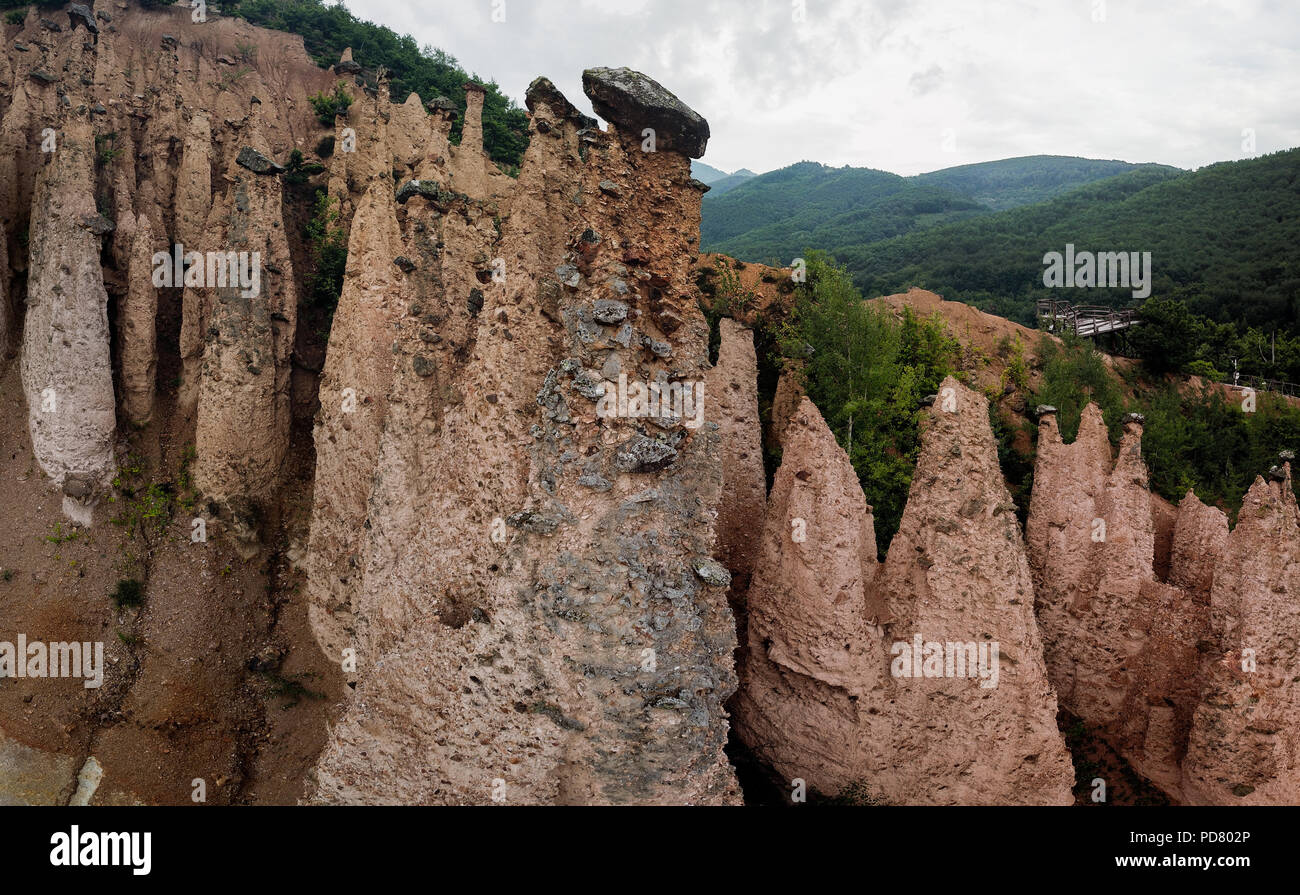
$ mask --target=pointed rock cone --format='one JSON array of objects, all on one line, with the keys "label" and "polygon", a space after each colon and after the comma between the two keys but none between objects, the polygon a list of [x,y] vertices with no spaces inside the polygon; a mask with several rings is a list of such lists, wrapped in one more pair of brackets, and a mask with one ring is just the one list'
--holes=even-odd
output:
[{"label": "pointed rock cone", "polygon": [[[1048,679],[1034,608],[1033,583],[1015,508],[1002,475],[985,398],[949,376],[923,423],[922,448],[901,522],[875,586],[890,611],[892,701],[884,708],[893,730],[892,763],[872,770],[886,801],[931,804],[1071,804],[1074,773],[1056,720],[1058,704]],[[917,640],[924,644],[922,657],[913,654]],[[943,654],[942,669],[934,654]]]},{"label": "pointed rock cone", "polygon": [[115,468],[113,446],[116,424],[107,301],[100,262],[101,237],[91,230],[100,217],[95,207],[93,167],[94,139],[89,123],[79,118],[68,119],[59,149],[37,175],[30,231],[30,259],[21,371],[28,406],[30,435],[38,464],[64,492],[64,512],[77,522],[90,524],[95,493],[112,479]]},{"label": "pointed rock cone", "polygon": [[0,367],[4,366],[8,359],[11,343],[15,337],[17,315],[13,306],[11,296],[11,280],[12,272],[8,263],[7,238],[0,227]]},{"label": "pointed rock cone", "polygon": [[786,783],[800,777],[815,791],[832,797],[851,789],[886,753],[887,732],[887,718],[874,725],[867,705],[882,706],[886,659],[879,632],[868,623],[866,586],[875,568],[876,545],[873,520],[854,469],[813,403],[804,397],[786,429],[782,463],[775,477],[748,599],[748,648],[744,653],[740,688],[733,703],[733,726],[744,743]]},{"label": "pointed rock cone", "polygon": [[451,148],[451,183],[455,190],[476,199],[487,199],[489,194],[488,173],[489,161],[484,154],[483,145],[482,114],[485,96],[485,92],[481,86],[467,83],[466,88],[466,109],[460,145]]},{"label": "pointed rock cone", "polygon": [[1056,721],[1056,701],[1047,679],[1033,608],[1032,582],[1011,499],[1000,472],[985,399],[949,378],[924,428],[923,447],[906,510],[884,566],[876,572],[872,522],[854,469],[807,398],[786,429],[783,458],[769,502],[763,545],[749,596],[749,649],[734,710],[736,730],[746,744],[786,782],[800,777],[822,795],[886,804],[1070,804],[1073,773]]},{"label": "pointed rock cone", "polygon": [[1179,505],[1172,544],[1169,583],[1193,592],[1208,602],[1214,577],[1217,560],[1224,554],[1229,536],[1228,517],[1218,508],[1205,506],[1190,489]]},{"label": "pointed rock cone", "polygon": [[364,538],[367,504],[378,459],[380,438],[385,424],[394,365],[392,346],[396,322],[404,315],[401,271],[393,262],[403,251],[391,183],[373,182],[356,210],[348,252],[348,263],[339,304],[334,316],[325,367],[320,386],[320,408],[315,425],[316,469],[309,556],[310,617],[315,634],[326,654],[337,660],[345,648],[352,647],[352,597],[363,576],[358,560]]},{"label": "pointed rock cone", "polygon": [[[176,241],[186,253],[214,251],[219,248],[221,210],[214,208],[211,179],[212,152],[210,122],[205,114],[197,113],[192,117],[184,145],[175,198]],[[184,287],[183,281],[172,285],[182,289],[182,318],[179,341],[182,364],[182,379],[178,403],[186,414],[196,409],[203,352],[211,307],[211,291],[201,286]],[[173,252],[174,246],[163,246],[164,251]]]},{"label": "pointed rock cone", "polygon": [[1211,651],[1203,657],[1201,699],[1195,715],[1183,771],[1183,791],[1192,804],[1251,804],[1294,805],[1300,802],[1300,667],[1297,657],[1300,629],[1300,532],[1289,462],[1284,468],[1284,482],[1257,480],[1247,495],[1214,576],[1211,597]]},{"label": "pointed rock cone", "polygon": [[717,364],[707,378],[705,399],[705,417],[717,423],[721,431],[723,450],[723,489],[718,513],[716,557],[731,571],[733,601],[742,601],[748,586],[759,545],[756,533],[762,530],[766,497],[766,476],[764,471],[757,391],[757,363],[752,332],[730,318],[720,320],[721,340]]},{"label": "pointed rock cone", "polygon": [[1054,413],[1040,420],[1039,446],[1030,512],[1026,528],[1049,671],[1063,707],[1092,724],[1105,725],[1117,720],[1132,682],[1127,660],[1142,651],[1145,626],[1135,621],[1142,586],[1154,582],[1154,532],[1145,465],[1140,458],[1140,428],[1129,426],[1117,459],[1113,461],[1106,426],[1099,407],[1089,403],[1082,415],[1076,440],[1068,446],[1061,441]]}]

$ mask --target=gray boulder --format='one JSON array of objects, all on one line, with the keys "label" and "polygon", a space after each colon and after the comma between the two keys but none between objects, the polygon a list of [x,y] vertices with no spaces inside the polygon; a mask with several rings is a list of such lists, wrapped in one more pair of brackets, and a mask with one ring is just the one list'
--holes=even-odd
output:
[{"label": "gray boulder", "polygon": [[675,151],[697,159],[704,155],[710,135],[708,122],[652,78],[627,68],[592,68],[583,73],[584,91],[590,99],[597,114],[638,138],[646,128],[654,130],[656,150]]}]

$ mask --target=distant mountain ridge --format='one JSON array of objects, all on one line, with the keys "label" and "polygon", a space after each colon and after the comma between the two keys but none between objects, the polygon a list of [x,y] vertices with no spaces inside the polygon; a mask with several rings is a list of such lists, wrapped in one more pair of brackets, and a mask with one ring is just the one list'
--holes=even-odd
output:
[{"label": "distant mountain ridge", "polygon": [[868,168],[832,168],[808,160],[719,189],[720,183],[707,195],[703,210],[702,249],[722,252],[747,261],[779,261],[784,264],[810,246],[836,253],[915,231],[1044,201],[1090,183],[1137,169],[1154,169],[1173,174],[1180,170],[1165,166],[1059,156],[1031,156],[955,167],[909,177]]},{"label": "distant mountain ridge", "polygon": [[692,176],[696,179],[711,187],[709,195],[717,196],[726,193],[740,185],[757,176],[753,171],[743,168],[729,174],[726,172],[696,160],[692,164]]}]

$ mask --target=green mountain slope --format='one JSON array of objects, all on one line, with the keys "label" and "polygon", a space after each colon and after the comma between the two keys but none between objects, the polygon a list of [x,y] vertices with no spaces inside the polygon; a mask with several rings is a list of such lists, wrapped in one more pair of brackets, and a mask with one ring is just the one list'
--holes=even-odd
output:
[{"label": "green mountain slope", "polygon": [[731,191],[757,176],[747,169],[741,169],[710,184],[711,190],[706,196],[719,196]]},{"label": "green mountain slope", "polygon": [[[1041,202],[1088,183],[1118,175],[1134,168],[1132,163],[1114,160],[1098,160],[1073,157],[1040,155],[959,166],[919,175],[913,178],[917,182],[946,188],[969,197],[993,210],[1003,210]],[[1171,173],[1178,169],[1168,168]]]},{"label": "green mountain slope", "polygon": [[784,264],[811,246],[838,253],[876,241],[1002,209],[1041,201],[1069,190],[1138,167],[1128,163],[1052,156],[1036,156],[957,167],[908,178],[867,168],[831,168],[807,161],[754,178],[738,186],[716,184],[705,202],[702,228],[702,247],[752,261],[780,260]]},{"label": "green mountain slope", "polygon": [[785,265],[809,246],[830,249],[863,241],[876,241],[957,216],[983,213],[980,205],[943,188],[919,185],[901,176],[871,169],[846,168],[834,169],[810,161],[801,163],[751,179],[719,197],[706,196],[701,242],[706,251],[721,251],[741,259],[755,261],[779,260]]},{"label": "green mountain slope", "polygon": [[1192,311],[1218,319],[1294,330],[1300,322],[1300,266],[1294,250],[1300,237],[1300,148],[1250,160],[1222,163],[1191,172],[1173,173],[1159,167],[1142,167],[1033,206],[1014,209],[885,241],[834,250],[867,295],[890,294],[914,284],[1024,322],[1032,321],[1036,299],[1049,297],[1091,304],[1133,305],[1132,290],[1048,289],[1042,285],[1043,255],[1074,243],[1078,250],[1152,252],[1153,297],[1183,300]]}]

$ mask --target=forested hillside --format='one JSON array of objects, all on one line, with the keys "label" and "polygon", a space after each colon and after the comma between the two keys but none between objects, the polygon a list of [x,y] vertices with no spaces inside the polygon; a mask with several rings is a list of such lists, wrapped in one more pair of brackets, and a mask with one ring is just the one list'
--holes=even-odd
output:
[{"label": "forested hillside", "polygon": [[701,237],[705,250],[723,252],[744,260],[787,263],[810,247],[826,250],[838,256],[849,250],[884,239],[1004,209],[1043,201],[1081,185],[1136,168],[1129,163],[1054,156],[1037,156],[957,167],[908,178],[868,168],[832,168],[806,161],[738,183],[718,182],[706,199]]},{"label": "forested hillside", "polygon": [[1173,173],[1159,167],[1141,168],[1076,190],[1053,200],[885,241],[833,250],[866,295],[891,294],[914,284],[1022,322],[1032,323],[1036,299],[1043,297],[1125,306],[1134,304],[1131,289],[1048,290],[1042,284],[1043,254],[1074,244],[1079,250],[1151,252],[1154,277],[1152,298],[1182,300],[1190,311],[1219,321],[1295,330],[1300,279],[1294,248],[1300,233],[1300,150],[1290,150],[1250,160],[1217,164],[1195,172]]},{"label": "forested hillside", "polygon": [[717,198],[706,196],[702,228],[702,244],[706,251],[718,251],[749,261],[779,261],[784,266],[810,246],[834,252],[859,240],[874,241],[906,233],[915,228],[984,212],[983,206],[943,188],[921,185],[889,172],[852,168],[832,169],[813,162],[804,162],[754,178]]},{"label": "forested hillside", "polygon": [[[1088,183],[1118,175],[1133,169],[1135,165],[1123,161],[1040,155],[959,166],[919,175],[911,179],[919,183],[944,187],[969,197],[993,210],[1004,210],[1045,201]],[[1179,169],[1167,168],[1172,173]]]}]

